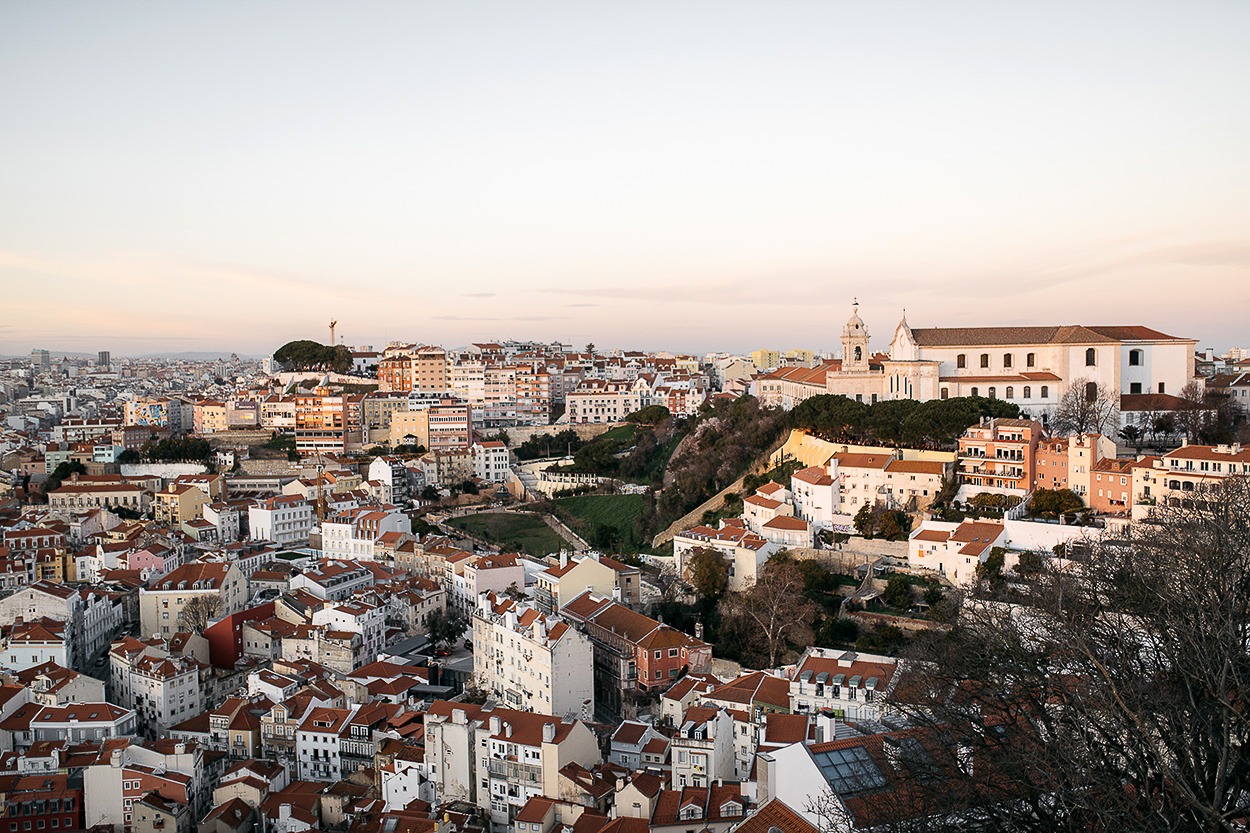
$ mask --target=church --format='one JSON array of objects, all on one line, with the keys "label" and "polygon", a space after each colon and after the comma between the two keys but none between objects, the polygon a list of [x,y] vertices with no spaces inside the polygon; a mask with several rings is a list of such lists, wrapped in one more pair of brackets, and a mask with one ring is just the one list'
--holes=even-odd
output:
[{"label": "church", "polygon": [[1149,394],[1177,395],[1195,376],[1196,340],[1171,336],[1145,326],[1095,326],[1073,325],[1000,327],[912,328],[903,313],[886,353],[871,353],[870,336],[856,301],[841,334],[841,359],[826,359],[814,367],[785,367],[756,378],[756,394],[764,405],[789,409],[806,398],[820,394],[837,394],[869,404],[888,399],[930,400],[974,395],[1009,400],[1034,417],[1044,418],[1071,384],[1100,385],[1125,397]]}]

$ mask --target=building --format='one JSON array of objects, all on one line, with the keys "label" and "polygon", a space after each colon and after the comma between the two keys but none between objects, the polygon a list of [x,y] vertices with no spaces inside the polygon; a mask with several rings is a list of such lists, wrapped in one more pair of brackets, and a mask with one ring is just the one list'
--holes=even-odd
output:
[{"label": "building", "polygon": [[806,650],[796,665],[794,675],[789,684],[790,707],[793,712],[812,714],[827,712],[840,719],[880,721],[885,704],[897,678],[898,662],[895,658],[855,652],[813,647]]},{"label": "building", "polygon": [[1095,482],[1095,473],[1103,460],[1115,460],[1116,446],[1114,441],[1099,434],[1085,434],[1041,440],[1035,451],[1035,487],[1053,490],[1069,489],[1090,505]]},{"label": "building", "polygon": [[126,637],[114,643],[109,654],[110,678],[112,696],[118,704],[134,710],[137,718],[137,731],[150,736],[161,736],[174,726],[203,711],[205,703],[201,674],[206,667],[192,656],[181,656],[170,652],[170,643],[163,639],[142,640]]},{"label": "building", "polygon": [[962,494],[969,496],[982,492],[1023,497],[1034,489],[1037,448],[1044,435],[1043,426],[1036,420],[998,418],[982,420],[980,424],[969,427],[959,439],[958,468]]},{"label": "building", "polygon": [[670,742],[671,782],[672,789],[680,789],[688,786],[700,788],[734,778],[735,768],[734,720],[728,710],[712,706],[695,706],[688,709]]},{"label": "building", "polygon": [[295,421],[294,428],[297,452],[303,457],[345,453],[347,441],[347,422],[344,396],[331,394],[327,387],[318,387],[311,393],[300,393],[295,396]]},{"label": "building", "polygon": [[633,692],[662,691],[688,670],[701,673],[711,663],[711,646],[614,601],[586,592],[566,605],[561,612],[566,619],[575,623],[591,640],[594,658],[596,711],[603,719],[610,720],[634,716]]},{"label": "building", "polygon": [[304,497],[296,495],[282,495],[261,500],[248,508],[249,535],[252,540],[271,541],[281,546],[297,546],[306,544],[310,533],[316,523],[313,507]]},{"label": "building", "polygon": [[489,592],[481,595],[473,615],[474,674],[478,685],[508,707],[569,718],[589,719],[594,715],[593,652],[589,639],[560,618],[547,616],[537,609],[508,597]]},{"label": "building", "polygon": [[1132,519],[1139,520],[1148,519],[1157,507],[1200,506],[1202,501],[1201,492],[1234,475],[1242,476],[1250,475],[1250,450],[1238,444],[1209,446],[1185,444],[1161,457],[1151,458],[1148,465],[1133,466]]},{"label": "building", "polygon": [[636,609],[641,605],[641,573],[638,569],[596,552],[590,552],[583,555],[570,556],[562,553],[559,565],[549,567],[536,575],[533,594],[539,609],[546,613],[554,613],[588,589],[598,595],[610,598]]},{"label": "building", "polygon": [[783,547],[753,532],[744,524],[725,523],[719,530],[701,524],[674,536],[674,559],[679,576],[688,576],[690,556],[699,549],[710,549],[719,553],[726,560],[729,572],[729,589],[736,591],[743,590],[753,586],[760,570],[771,554]]},{"label": "building", "polygon": [[473,455],[473,473],[475,478],[492,483],[503,483],[508,480],[510,472],[510,456],[507,448],[501,441],[481,441],[473,444],[471,448]]},{"label": "building", "polygon": [[[140,588],[140,634],[145,635],[156,635],[166,639],[183,630],[187,630],[199,623],[201,627],[211,618],[228,615],[244,608],[247,598],[247,580],[233,563],[190,562],[179,567],[147,588]],[[193,621],[181,621],[183,612],[189,604],[193,609],[188,615]]]},{"label": "building", "polygon": [[1195,377],[1195,340],[1173,337],[1144,326],[1085,326],[912,328],[904,317],[897,325],[887,353],[874,355],[869,348],[869,333],[856,304],[842,332],[842,357],[813,367],[782,367],[757,379],[756,391],[763,404],[788,408],[815,394],[838,394],[866,403],[892,399],[927,400],[979,395],[1012,402],[1044,423],[1067,388],[1077,381],[1093,382],[1125,395],[1151,393],[1176,394]]}]

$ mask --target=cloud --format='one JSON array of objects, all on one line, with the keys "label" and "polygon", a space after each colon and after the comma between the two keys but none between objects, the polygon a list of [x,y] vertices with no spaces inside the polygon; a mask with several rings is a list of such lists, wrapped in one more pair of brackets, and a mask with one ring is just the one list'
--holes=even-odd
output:
[{"label": "cloud", "polygon": [[439,315],[431,316],[431,320],[462,322],[538,322],[570,320],[565,316],[509,316],[495,317],[473,316]]},{"label": "cloud", "polygon": [[487,298],[496,297],[497,293],[491,292],[476,292],[472,293],[462,293],[460,297],[473,298]]}]

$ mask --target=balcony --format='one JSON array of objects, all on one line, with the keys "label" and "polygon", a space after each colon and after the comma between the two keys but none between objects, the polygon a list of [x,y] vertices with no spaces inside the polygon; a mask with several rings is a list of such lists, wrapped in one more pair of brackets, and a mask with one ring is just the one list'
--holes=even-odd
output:
[{"label": "balcony", "polygon": [[534,764],[524,764],[519,762],[490,758],[487,763],[487,769],[492,776],[502,778],[510,782],[541,782],[542,774],[541,766]]}]

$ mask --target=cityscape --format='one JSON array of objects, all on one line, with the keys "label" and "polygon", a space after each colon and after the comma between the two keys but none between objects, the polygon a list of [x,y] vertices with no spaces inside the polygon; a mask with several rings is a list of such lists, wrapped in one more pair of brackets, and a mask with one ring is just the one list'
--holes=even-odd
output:
[{"label": "cityscape", "polygon": [[939,10],[926,4],[462,4],[65,4],[13,3],[0,10],[0,100],[14,120],[0,130],[9,160],[0,234],[0,833],[938,833],[942,831],[1243,831],[1250,828],[1250,341],[1245,144],[1248,10],[1229,3],[1015,9],[969,0]]}]

